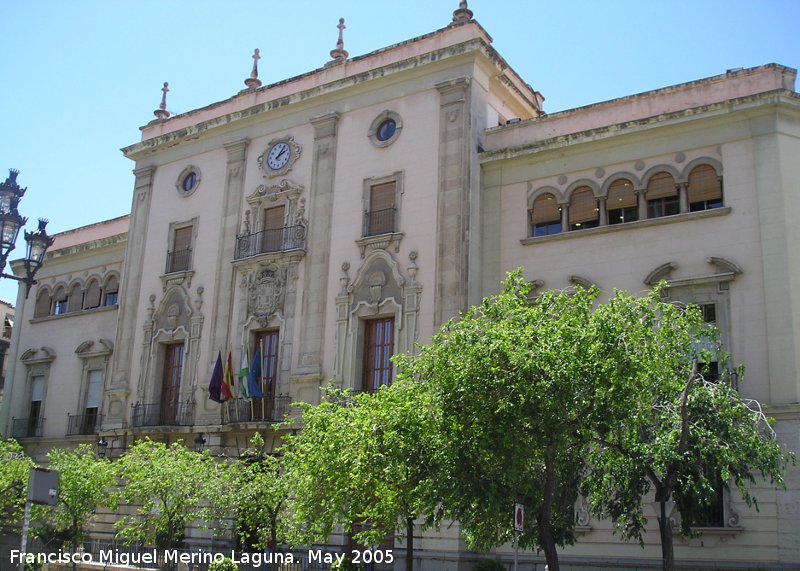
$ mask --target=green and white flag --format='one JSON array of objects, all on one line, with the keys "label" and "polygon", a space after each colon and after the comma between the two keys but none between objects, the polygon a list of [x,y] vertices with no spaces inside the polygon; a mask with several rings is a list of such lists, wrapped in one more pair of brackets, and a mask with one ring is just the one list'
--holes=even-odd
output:
[{"label": "green and white flag", "polygon": [[249,365],[248,367],[249,360],[246,348],[243,345],[241,353],[241,364],[238,377],[239,379],[239,390],[241,398],[246,399],[250,398],[247,387],[249,372]]}]

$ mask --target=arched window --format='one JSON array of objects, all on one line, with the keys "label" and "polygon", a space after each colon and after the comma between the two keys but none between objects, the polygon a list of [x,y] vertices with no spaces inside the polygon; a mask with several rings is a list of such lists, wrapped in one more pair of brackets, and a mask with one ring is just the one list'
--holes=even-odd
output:
[{"label": "arched window", "polygon": [[107,278],[103,293],[103,306],[114,306],[118,304],[118,289],[119,287],[117,275],[112,275]]},{"label": "arched window", "polygon": [[559,207],[555,197],[549,193],[545,193],[535,199],[532,208],[529,212],[530,229],[530,236],[536,237],[559,233],[561,232],[561,208]]},{"label": "arched window", "polygon": [[609,224],[616,224],[634,221],[638,220],[638,203],[637,198],[632,181],[622,178],[616,180],[609,186],[607,199],[608,221]]},{"label": "arched window", "polygon": [[573,191],[570,199],[569,212],[569,230],[578,230],[595,227],[599,225],[599,211],[597,205],[597,201],[591,189],[587,186],[581,186]]},{"label": "arched window", "polygon": [[88,283],[84,298],[84,309],[92,309],[98,307],[101,301],[101,289],[99,281],[95,278],[92,278]]},{"label": "arched window", "polygon": [[680,212],[680,205],[678,191],[672,175],[666,172],[661,172],[652,176],[648,182],[646,200],[647,198],[648,218],[655,218],[677,214]]},{"label": "arched window", "polygon": [[709,165],[699,165],[693,169],[689,175],[688,188],[688,197],[690,212],[698,211],[722,207],[722,187],[720,177],[718,177],[714,168]]},{"label": "arched window", "polygon": [[49,290],[45,288],[38,292],[34,309],[34,318],[50,316],[51,306],[51,298]]},{"label": "arched window", "polygon": [[63,286],[59,286],[55,291],[53,296],[52,315],[61,315],[67,313],[68,303],[68,298],[66,290]]},{"label": "arched window", "polygon": [[74,283],[71,287],[69,291],[67,312],[73,312],[80,311],[83,306],[83,294],[81,286],[79,283]]}]

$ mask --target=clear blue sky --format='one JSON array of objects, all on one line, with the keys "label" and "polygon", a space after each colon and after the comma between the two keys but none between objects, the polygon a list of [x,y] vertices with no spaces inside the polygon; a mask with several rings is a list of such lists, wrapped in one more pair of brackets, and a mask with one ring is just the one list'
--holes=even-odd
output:
[{"label": "clear blue sky", "polygon": [[[128,213],[130,205],[133,164],[118,150],[139,140],[139,127],[151,120],[160,100],[162,82],[170,82],[168,109],[178,114],[231,96],[244,87],[243,81],[249,74],[253,48],[261,48],[260,78],[266,85],[324,65],[336,41],[338,17],[346,18],[345,47],[353,57],[448,25],[458,0],[315,0],[275,1],[146,0],[124,1],[3,0],[0,4],[0,174],[4,179],[11,166],[20,170],[19,182],[29,189],[19,208],[33,230],[37,216],[50,219],[49,231],[58,232]],[[550,113],[718,74],[728,69],[773,63],[800,67],[800,0],[721,1],[470,0],[469,7],[494,40],[494,46],[526,81],[545,96],[545,110]],[[8,280],[0,280],[0,298],[15,302],[16,286]],[[20,238],[12,258],[24,256],[24,241]]]}]

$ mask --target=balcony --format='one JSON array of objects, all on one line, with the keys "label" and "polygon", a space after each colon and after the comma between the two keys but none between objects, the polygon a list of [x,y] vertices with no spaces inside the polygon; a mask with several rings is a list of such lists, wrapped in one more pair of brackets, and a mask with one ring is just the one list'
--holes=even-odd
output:
[{"label": "balcony", "polygon": [[11,436],[14,438],[18,438],[41,437],[43,425],[45,418],[32,417],[30,418],[19,418],[21,419],[12,418],[12,432]]},{"label": "balcony", "polygon": [[165,272],[167,274],[178,272],[187,272],[190,268],[192,250],[189,248],[173,251],[167,253],[167,258]]},{"label": "balcony", "polygon": [[190,401],[185,402],[173,403],[137,403],[132,406],[132,418],[131,422],[133,427],[179,426],[191,426],[193,421],[193,416],[195,403]]},{"label": "balcony", "polygon": [[395,207],[373,211],[364,211],[364,222],[363,237],[375,236],[383,234],[393,233],[395,229],[396,208]]},{"label": "balcony", "polygon": [[307,229],[303,223],[297,225],[274,229],[269,229],[254,233],[238,236],[235,249],[234,259],[238,260],[262,254],[304,249]]},{"label": "balcony", "polygon": [[223,423],[230,424],[253,422],[281,422],[289,412],[289,407],[292,401],[289,395],[280,394],[276,396],[267,395],[263,398],[255,398],[250,400],[236,399],[225,403],[226,409]]},{"label": "balcony", "polygon": [[102,415],[98,414],[96,412],[79,415],[68,415],[67,436],[82,435],[91,435],[98,434],[102,421]]}]

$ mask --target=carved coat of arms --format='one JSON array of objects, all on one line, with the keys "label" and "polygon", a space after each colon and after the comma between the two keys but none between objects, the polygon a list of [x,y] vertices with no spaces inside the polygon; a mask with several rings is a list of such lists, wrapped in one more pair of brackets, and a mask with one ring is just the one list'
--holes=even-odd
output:
[{"label": "carved coat of arms", "polygon": [[285,280],[282,269],[275,265],[271,265],[262,268],[257,271],[250,283],[248,295],[248,312],[265,325],[267,320],[282,306]]}]

